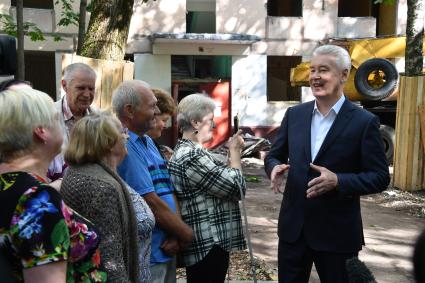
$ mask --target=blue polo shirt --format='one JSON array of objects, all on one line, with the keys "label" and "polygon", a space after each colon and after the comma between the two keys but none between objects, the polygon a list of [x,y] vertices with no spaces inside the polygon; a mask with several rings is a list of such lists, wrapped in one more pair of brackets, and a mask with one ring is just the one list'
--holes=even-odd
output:
[{"label": "blue polo shirt", "polygon": [[[118,167],[118,173],[133,189],[143,196],[148,193],[155,192],[161,200],[165,202],[173,212],[176,212],[176,206],[173,194],[175,189],[171,181],[165,160],[161,156],[152,139],[146,135],[140,137],[129,130],[129,138],[127,145],[128,155]],[[167,233],[156,224],[152,233],[152,245],[150,263],[152,265],[169,261],[173,258],[166,255],[160,247],[163,242],[167,237]]]}]

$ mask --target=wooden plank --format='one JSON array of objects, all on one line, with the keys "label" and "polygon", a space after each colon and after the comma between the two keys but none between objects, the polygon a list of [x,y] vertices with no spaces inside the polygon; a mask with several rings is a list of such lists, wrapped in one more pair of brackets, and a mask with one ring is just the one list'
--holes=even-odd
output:
[{"label": "wooden plank", "polygon": [[102,88],[102,109],[111,109],[112,94],[116,87],[122,82],[123,74],[124,64],[120,62],[109,62],[103,65]]},{"label": "wooden plank", "polygon": [[418,105],[423,105],[423,98],[422,96],[425,91],[424,77],[406,77],[402,76],[400,83],[400,96],[398,101],[396,123],[396,140],[395,149],[394,176],[393,185],[404,190],[418,190],[424,188],[424,170],[425,166],[424,147],[421,141],[420,132],[421,125],[419,118]]},{"label": "wooden plank", "polygon": [[132,62],[125,62],[124,66],[123,71],[122,81],[129,80],[133,80],[134,78],[134,63]]},{"label": "wooden plank", "polygon": [[418,107],[419,114],[420,120],[421,130],[421,134],[423,149],[425,149],[425,105],[421,105],[419,106]]},{"label": "wooden plank", "polygon": [[409,94],[409,99],[406,100],[406,115],[404,123],[404,128],[406,132],[407,129],[406,138],[406,149],[405,153],[407,157],[406,160],[406,168],[405,166],[406,174],[405,187],[411,188],[412,184],[413,164],[412,159],[414,148],[414,143],[415,123],[415,119],[414,119],[416,107],[417,81],[417,77],[408,78],[408,88],[410,89]]},{"label": "wooden plank", "polygon": [[132,80],[134,77],[134,63],[127,61],[114,61],[102,60],[84,57],[73,54],[64,54],[62,57],[62,71],[67,66],[72,63],[82,62],[92,67],[97,74],[95,98],[93,104],[96,107],[102,109],[106,109],[110,108],[112,95],[113,90],[124,80]]},{"label": "wooden plank", "polygon": [[[396,158],[394,164],[394,186],[399,187],[399,188],[404,187],[405,179],[405,171],[404,171],[406,160],[401,149],[405,147],[405,135],[396,134],[396,143],[395,152]],[[404,109],[405,99],[399,99],[397,107],[397,116],[396,133],[401,133],[404,128]],[[400,77],[400,88],[402,94],[406,93],[407,81],[406,77]]]},{"label": "wooden plank", "polygon": [[[414,96],[412,100],[411,111],[412,111],[411,122],[412,131],[411,136],[411,149],[409,152],[411,153],[410,158],[410,171],[411,169],[410,178],[410,186],[416,190],[420,189],[422,184],[419,184],[420,180],[420,174],[421,176],[420,170],[416,170],[421,167],[421,163],[417,157],[420,154],[421,144],[419,144],[420,133],[419,122],[419,116],[417,112],[418,99],[418,93],[423,92],[423,81],[418,79],[416,76],[414,82],[416,86],[415,92],[412,93]],[[419,188],[415,187],[419,186]]]}]

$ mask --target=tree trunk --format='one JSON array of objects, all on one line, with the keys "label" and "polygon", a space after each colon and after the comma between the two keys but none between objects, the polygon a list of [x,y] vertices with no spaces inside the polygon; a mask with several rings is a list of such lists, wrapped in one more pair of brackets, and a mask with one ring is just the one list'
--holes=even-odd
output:
[{"label": "tree trunk", "polygon": [[25,72],[24,51],[24,40],[23,19],[23,0],[17,0],[16,3],[16,9],[17,31],[17,69],[16,78],[22,80],[26,79],[25,78]]},{"label": "tree trunk", "polygon": [[424,21],[423,0],[407,0],[408,11],[407,14],[406,41],[405,66],[405,70],[406,76],[417,76],[422,74],[423,63],[422,50],[423,46],[424,26]]},{"label": "tree trunk", "polygon": [[80,4],[79,23],[78,37],[77,54],[80,55],[81,55],[83,43],[85,38],[86,19],[87,5],[87,0],[81,0]]},{"label": "tree trunk", "polygon": [[91,14],[88,28],[82,50],[80,55],[97,59],[114,60],[123,60],[125,55],[125,49],[133,7],[134,0],[94,0],[93,5],[94,9]]}]

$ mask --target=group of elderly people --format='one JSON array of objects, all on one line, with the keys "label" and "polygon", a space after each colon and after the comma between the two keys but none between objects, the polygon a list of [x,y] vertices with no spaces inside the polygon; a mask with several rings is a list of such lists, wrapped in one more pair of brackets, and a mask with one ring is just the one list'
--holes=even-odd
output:
[{"label": "group of elderly people", "polygon": [[202,146],[213,138],[215,104],[212,99],[202,94],[192,94],[180,101],[177,110],[177,120],[182,136],[169,161],[161,154],[160,147],[153,139],[158,138],[170,117],[175,114],[176,108],[170,95],[161,90],[153,89],[141,80],[124,81],[112,94],[112,107],[115,114],[94,109],[91,105],[94,99],[96,74],[88,65],[76,63],[65,68],[62,83],[65,95],[56,103],[45,93],[32,89],[30,83],[19,81],[9,83],[0,90],[0,269],[3,282],[175,282],[177,255],[179,264],[186,267],[188,282],[224,282],[229,262],[229,251],[245,248],[238,202],[245,191],[245,183],[241,170],[240,154],[243,140],[239,132],[229,139],[229,164],[224,164]]}]

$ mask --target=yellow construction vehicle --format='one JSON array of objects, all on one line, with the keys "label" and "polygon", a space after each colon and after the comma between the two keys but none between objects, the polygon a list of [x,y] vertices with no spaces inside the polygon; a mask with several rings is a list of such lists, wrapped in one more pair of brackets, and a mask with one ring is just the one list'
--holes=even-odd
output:
[{"label": "yellow construction vehicle", "polygon": [[[405,53],[406,40],[405,36],[391,36],[390,37],[359,39],[330,39],[323,43],[337,45],[346,48],[351,56],[352,66],[349,78],[344,88],[344,93],[350,100],[359,102],[364,108],[378,116],[380,118],[381,126],[380,130],[384,143],[386,154],[389,161],[392,162],[395,137],[396,99],[398,94],[397,90],[399,75],[398,71],[391,60],[404,57]],[[291,70],[290,79],[292,86],[309,86],[309,82],[310,62],[303,62]]]}]

